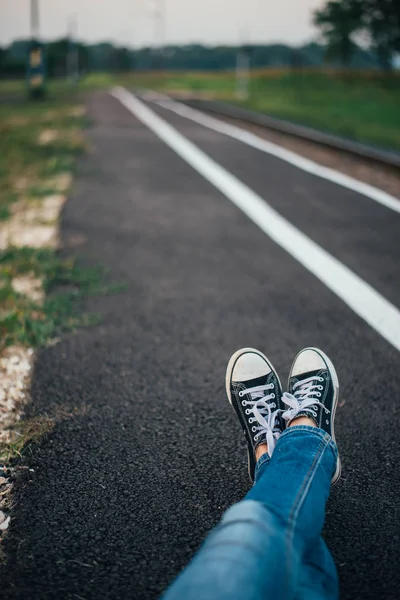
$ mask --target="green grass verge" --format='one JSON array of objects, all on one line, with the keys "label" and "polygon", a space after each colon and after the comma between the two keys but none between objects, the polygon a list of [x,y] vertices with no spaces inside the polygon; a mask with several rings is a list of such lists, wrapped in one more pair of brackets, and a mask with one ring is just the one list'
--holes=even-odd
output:
[{"label": "green grass verge", "polygon": [[[43,185],[45,179],[60,173],[72,171],[76,156],[84,150],[84,145],[78,133],[87,123],[87,118],[73,112],[73,103],[76,103],[76,97],[70,93],[62,93],[62,89],[54,90],[46,101],[29,102],[25,97],[24,91],[20,89],[20,95],[16,97],[15,101],[7,100],[7,94],[2,96],[2,83],[0,89],[0,220],[6,220],[10,215],[11,204],[22,197],[47,195],[51,191]],[[39,144],[39,136],[45,129],[58,131],[58,137],[49,143]]]},{"label": "green grass verge", "polygon": [[153,89],[168,92],[184,91],[196,93],[206,93],[215,98],[241,105],[254,110],[338,135],[343,137],[389,149],[400,151],[400,75],[384,76],[378,73],[351,72],[347,73],[321,72],[306,71],[302,72],[293,72],[283,69],[279,70],[256,71],[251,75],[249,99],[243,102],[238,101],[235,96],[235,77],[233,73],[174,72],[158,73],[142,73],[123,75],[94,74],[87,77],[79,84],[82,90],[107,88],[119,83],[128,87]]},{"label": "green grass verge", "polygon": [[[13,82],[9,86],[3,82],[0,87],[0,219],[6,220],[12,211],[11,204],[17,200],[23,200],[22,206],[28,206],[44,197],[61,191],[56,187],[60,181],[56,176],[62,174],[69,174],[73,171],[77,155],[84,151],[84,144],[79,132],[88,122],[78,109],[78,90],[60,82],[50,86],[47,99],[43,101],[27,101],[24,83]],[[79,268],[75,261],[61,259],[54,249],[18,248],[12,247],[0,252],[0,349],[13,344],[21,344],[27,346],[41,346],[62,332],[97,321],[96,317],[80,313],[80,299],[87,295],[114,291],[115,287],[105,285],[102,269],[98,268]],[[16,292],[12,284],[14,278],[28,274],[43,281],[44,302],[31,300],[27,295]],[[55,131],[57,135],[44,145],[39,142],[40,135],[45,130]]]},{"label": "green grass verge", "polygon": [[20,421],[16,426],[10,428],[11,438],[9,442],[0,442],[0,465],[8,465],[14,459],[22,457],[22,453],[27,451],[31,444],[37,443],[52,431],[54,424],[54,420],[46,416],[40,416]]},{"label": "green grass verge", "polygon": [[382,78],[362,79],[342,78],[316,74],[286,75],[277,78],[257,78],[251,81],[251,96],[242,104],[248,108],[336,134],[343,137],[370,144],[400,150],[400,78],[386,79]]},{"label": "green grass verge", "polygon": [[[10,248],[0,254],[0,348],[14,344],[21,344],[27,346],[39,346],[47,343],[56,336],[63,332],[72,330],[79,326],[93,324],[99,321],[95,315],[82,314],[79,300],[90,295],[115,292],[122,289],[122,285],[109,285],[104,282],[104,271],[100,267],[90,268],[80,268],[74,260],[63,260],[52,249],[37,249],[26,247],[24,248]],[[36,302],[30,299],[26,295],[17,293],[12,286],[13,278],[28,274],[43,279],[43,291],[47,294],[43,302]]]},{"label": "green grass verge", "polygon": [[[216,98],[242,105],[251,109],[339,135],[354,140],[400,151],[400,74],[384,75],[378,73],[357,71],[345,73],[314,71],[294,72],[286,69],[278,70],[255,70],[251,75],[249,99],[240,103],[235,96],[235,75],[231,72],[181,72],[113,74],[99,73],[86,76],[75,89],[82,91],[105,89],[120,84],[130,87],[152,89],[163,91],[186,91],[196,93],[205,93]],[[50,97],[61,98],[75,92],[66,82],[53,82],[49,89]],[[25,82],[2,82],[0,86],[0,94],[16,92],[24,93]]]},{"label": "green grass verge", "polygon": [[[80,131],[88,122],[79,109],[77,90],[60,83],[50,86],[47,100],[31,102],[26,99],[25,85],[16,82],[9,85],[0,82],[0,221],[15,217],[14,226],[25,210],[41,208],[41,198],[54,194],[66,193],[78,154],[84,151],[85,147]],[[119,284],[107,284],[104,269],[82,267],[74,260],[62,259],[57,251],[49,248],[10,247],[0,252],[0,351],[9,346],[18,345],[36,347],[52,343],[62,333],[99,322],[98,315],[84,313],[82,300],[88,296],[116,292],[124,288]],[[0,444],[0,464],[8,464],[51,431],[55,420],[45,415],[12,423],[12,418],[6,422],[10,434]],[[18,293],[18,289],[26,291],[27,278],[35,290],[40,292],[35,301],[29,293]],[[52,225],[43,212],[46,225]],[[11,205],[18,200],[22,201],[15,208]],[[44,131],[48,140],[40,139]],[[0,223],[0,228],[8,226],[4,223]]]}]

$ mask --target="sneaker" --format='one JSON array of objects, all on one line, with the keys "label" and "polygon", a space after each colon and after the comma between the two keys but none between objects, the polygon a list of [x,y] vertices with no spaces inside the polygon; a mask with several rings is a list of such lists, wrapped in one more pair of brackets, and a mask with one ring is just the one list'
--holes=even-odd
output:
[{"label": "sneaker", "polygon": [[[288,382],[288,392],[283,393],[282,402],[287,406],[281,417],[289,424],[293,419],[304,416],[312,419],[317,426],[329,434],[335,442],[334,421],[339,395],[339,384],[337,375],[334,367],[327,355],[317,348],[306,348],[297,355],[291,367]],[[341,470],[341,464],[338,456],[335,472],[332,479],[332,484],[339,480]]]},{"label": "sneaker", "polygon": [[261,443],[268,443],[268,455],[272,455],[277,440],[285,425],[280,416],[286,406],[281,404],[282,388],[279,378],[274,368],[267,358],[260,351],[250,348],[244,348],[234,353],[228,364],[226,375],[226,388],[228,399],[238,417],[248,444],[248,470],[251,481],[253,481],[256,463],[255,450]]}]

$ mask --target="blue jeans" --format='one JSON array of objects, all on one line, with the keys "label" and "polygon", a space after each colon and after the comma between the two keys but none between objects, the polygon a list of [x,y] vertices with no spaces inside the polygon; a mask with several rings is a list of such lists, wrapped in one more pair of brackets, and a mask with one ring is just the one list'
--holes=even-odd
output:
[{"label": "blue jeans", "polygon": [[255,484],[243,501],[236,504],[227,511],[219,524],[207,538],[198,553],[163,596],[164,600],[338,600],[338,578],[333,560],[321,536],[324,520],[326,503],[329,495],[331,479],[336,466],[337,448],[330,436],[321,429],[305,426],[297,426],[285,430],[278,441],[271,459],[265,453],[257,463]]}]

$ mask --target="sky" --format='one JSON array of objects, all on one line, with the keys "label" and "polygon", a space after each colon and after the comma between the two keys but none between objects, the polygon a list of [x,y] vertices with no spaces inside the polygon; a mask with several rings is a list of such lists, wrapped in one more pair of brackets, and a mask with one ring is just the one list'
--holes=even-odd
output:
[{"label": "sky", "polygon": [[[155,6],[164,6],[165,23],[162,36],[166,44],[197,43],[213,44],[262,43],[282,42],[297,45],[316,37],[316,32],[312,25],[312,11],[323,4],[323,0],[140,0],[39,0],[40,12],[40,32],[43,39],[53,39],[66,35],[69,17],[76,18],[78,38],[89,43],[107,40],[130,46],[154,45],[155,39],[160,39],[160,33],[156,34],[155,21]],[[0,0],[0,45],[5,45],[17,38],[26,38],[29,34],[29,12],[30,0]]]}]

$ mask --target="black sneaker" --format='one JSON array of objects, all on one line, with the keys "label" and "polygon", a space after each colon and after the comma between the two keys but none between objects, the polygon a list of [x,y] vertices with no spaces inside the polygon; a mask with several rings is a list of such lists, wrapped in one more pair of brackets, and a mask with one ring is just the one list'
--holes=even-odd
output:
[{"label": "black sneaker", "polygon": [[271,456],[277,439],[282,431],[284,423],[280,415],[286,407],[281,402],[282,390],[279,378],[274,368],[267,358],[260,352],[251,348],[245,348],[236,352],[229,361],[226,374],[226,388],[228,399],[237,414],[248,444],[248,470],[250,478],[253,482],[256,463],[255,452],[257,447],[262,443],[268,443],[268,452]]},{"label": "black sneaker", "polygon": [[[303,416],[310,418],[315,422],[317,426],[329,434],[335,442],[334,421],[339,394],[339,381],[334,367],[327,355],[317,348],[306,348],[297,355],[291,367],[288,382],[288,391],[283,394],[282,401],[285,405],[285,411],[282,415],[288,425],[295,418]],[[341,471],[341,464],[338,456],[336,468],[332,481],[333,484],[339,479]]]}]

